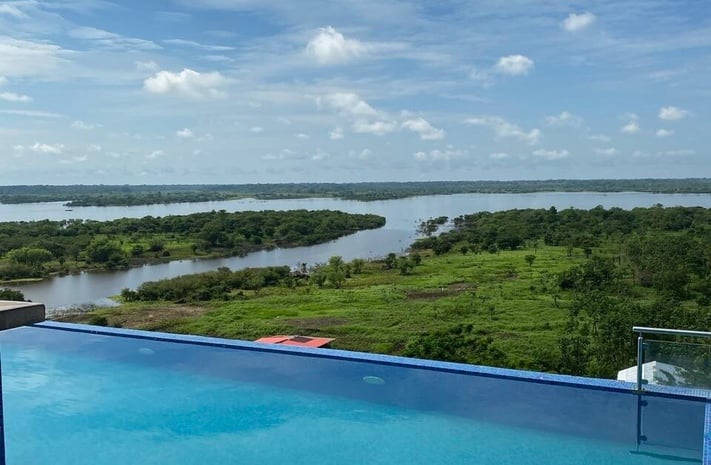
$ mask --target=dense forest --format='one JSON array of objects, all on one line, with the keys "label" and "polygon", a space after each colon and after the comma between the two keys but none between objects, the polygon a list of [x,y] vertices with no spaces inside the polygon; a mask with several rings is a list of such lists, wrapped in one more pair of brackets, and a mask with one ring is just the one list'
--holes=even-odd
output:
[{"label": "dense forest", "polygon": [[[596,208],[591,210],[530,209],[468,215],[455,219],[452,231],[417,240],[408,256],[390,255],[379,261],[355,260],[347,264],[339,257],[292,272],[287,268],[254,269],[237,271],[223,270],[148,283],[122,294],[128,306],[98,313],[103,323],[130,327],[138,314],[158,314],[170,304],[210,304],[199,317],[177,318],[177,310],[166,310],[165,320],[147,322],[139,318],[137,327],[252,339],[272,333],[324,335],[337,338],[336,347],[437,359],[583,375],[614,377],[618,370],[635,364],[635,336],[630,329],[634,325],[711,330],[711,209],[683,207],[665,208],[657,207],[630,210]],[[711,362],[707,350],[696,362],[706,370]]]},{"label": "dense forest", "polygon": [[14,280],[28,278],[39,278],[55,272],[71,272],[90,268],[107,269],[119,268],[151,262],[205,256],[239,255],[262,249],[311,245],[328,241],[360,230],[377,228],[385,225],[385,219],[379,216],[351,214],[335,211],[308,211],[304,210],[247,212],[229,213],[223,210],[201,213],[135,219],[125,218],[106,222],[83,220],[16,222],[0,223],[0,280]]},{"label": "dense forest", "polygon": [[332,197],[350,200],[368,201],[392,199],[424,195],[439,195],[469,193],[525,193],[558,191],[575,192],[593,191],[598,192],[619,192],[628,191],[662,193],[711,193],[711,178],[695,178],[691,179],[631,179],[607,180],[482,181],[385,182],[339,183],[252,184],[218,185],[71,185],[67,186],[35,185],[0,186],[0,203],[19,203],[61,201],[68,207],[85,206],[133,205],[224,200],[247,197],[270,199],[312,197]]}]

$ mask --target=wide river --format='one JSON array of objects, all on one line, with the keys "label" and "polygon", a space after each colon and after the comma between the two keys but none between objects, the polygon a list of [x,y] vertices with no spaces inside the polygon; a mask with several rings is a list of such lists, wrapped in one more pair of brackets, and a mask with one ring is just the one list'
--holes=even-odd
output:
[{"label": "wide river", "polygon": [[598,205],[628,209],[659,204],[666,206],[696,206],[711,207],[711,194],[593,193],[569,193],[555,192],[527,194],[467,194],[413,197],[404,199],[368,202],[327,199],[260,200],[248,199],[226,201],[126,207],[80,207],[67,211],[60,202],[13,205],[0,205],[0,221],[28,221],[45,219],[58,220],[72,218],[107,220],[125,217],[161,216],[214,210],[241,211],[308,209],[313,210],[329,209],[355,213],[373,213],[386,217],[388,223],[380,229],[359,232],[328,243],[313,246],[257,252],[243,257],[176,261],[111,272],[91,272],[52,278],[39,282],[10,287],[23,291],[26,297],[32,301],[45,303],[48,309],[53,310],[89,304],[109,305],[113,303],[108,297],[119,293],[124,288],[135,288],[144,282],[211,270],[224,266],[234,269],[281,265],[295,266],[303,262],[311,264],[327,261],[330,256],[339,255],[345,259],[382,257],[390,252],[402,252],[418,237],[417,227],[421,221],[443,215],[453,218],[463,214],[481,211],[498,211],[516,208],[592,208]]}]

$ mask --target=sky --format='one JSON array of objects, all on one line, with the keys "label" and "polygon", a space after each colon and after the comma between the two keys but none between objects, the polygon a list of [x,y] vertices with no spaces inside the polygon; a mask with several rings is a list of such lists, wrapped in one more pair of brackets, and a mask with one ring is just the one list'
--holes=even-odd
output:
[{"label": "sky", "polygon": [[711,4],[706,0],[601,0],[585,2],[550,0],[444,0],[440,1],[364,0],[0,0],[0,184],[173,184],[626,178],[711,176]]}]

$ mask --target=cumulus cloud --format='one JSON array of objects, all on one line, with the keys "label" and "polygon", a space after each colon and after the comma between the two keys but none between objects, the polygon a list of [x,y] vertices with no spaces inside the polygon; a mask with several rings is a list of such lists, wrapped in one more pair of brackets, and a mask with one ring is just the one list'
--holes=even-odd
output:
[{"label": "cumulus cloud", "polygon": [[534,68],[534,61],[527,57],[519,54],[515,55],[512,55],[501,57],[498,61],[495,66],[496,71],[502,74],[513,76],[526,75]]},{"label": "cumulus cloud", "polygon": [[329,138],[332,140],[338,140],[343,139],[344,136],[343,129],[339,127],[335,128],[329,132]]},{"label": "cumulus cloud", "polygon": [[673,106],[669,106],[665,107],[662,107],[659,111],[658,117],[663,120],[670,121],[681,120],[689,115],[689,111]]},{"label": "cumulus cloud", "polygon": [[17,102],[21,103],[30,102],[34,99],[26,95],[19,94],[11,92],[2,92],[0,95],[0,100],[3,100],[11,102]]},{"label": "cumulus cloud", "polygon": [[628,122],[620,128],[620,132],[627,134],[634,134],[640,132],[640,127],[638,123],[638,116],[635,114],[628,114],[626,115]]},{"label": "cumulus cloud", "polygon": [[546,124],[554,126],[560,126],[579,127],[583,124],[583,119],[579,116],[573,114],[567,111],[564,111],[557,115],[546,116],[545,120]]},{"label": "cumulus cloud", "polygon": [[92,130],[98,127],[100,127],[100,125],[92,124],[79,120],[75,120],[72,124],[72,128],[83,130]]},{"label": "cumulus cloud", "polygon": [[222,98],[227,95],[220,88],[227,84],[227,80],[218,72],[201,73],[187,68],[178,73],[174,73],[169,71],[160,71],[153,76],[144,81],[144,89],[151,93],[162,94],[170,94],[172,93],[196,99],[211,98]]},{"label": "cumulus cloud", "polygon": [[61,154],[65,147],[63,144],[49,144],[36,142],[32,145],[25,146],[21,145],[16,145],[12,147],[16,152],[23,153],[27,151],[44,154]]},{"label": "cumulus cloud", "polygon": [[672,130],[668,130],[663,128],[658,130],[657,130],[655,134],[657,138],[663,138],[672,136],[675,132]]},{"label": "cumulus cloud", "polygon": [[146,156],[147,159],[155,159],[161,157],[165,155],[165,152],[162,150],[154,150],[149,153]]},{"label": "cumulus cloud", "polygon": [[342,114],[349,116],[360,117],[368,117],[377,116],[378,112],[366,102],[360,98],[357,94],[353,93],[338,92],[336,93],[332,93],[318,99],[317,100],[317,104],[324,104],[338,111]]},{"label": "cumulus cloud", "polygon": [[585,29],[592,25],[596,21],[596,17],[593,13],[589,12],[585,12],[580,14],[571,13],[566,19],[562,21],[561,25],[566,31],[573,32],[577,32]]},{"label": "cumulus cloud", "polygon": [[326,65],[346,63],[367,53],[368,47],[360,41],[352,39],[347,39],[339,32],[332,27],[320,28],[318,33],[309,41],[306,47],[306,52],[320,64]]},{"label": "cumulus cloud", "polygon": [[262,127],[258,126],[254,126],[250,128],[249,131],[256,134],[262,133],[264,130]]},{"label": "cumulus cloud", "polygon": [[495,152],[497,153],[493,153],[489,154],[489,158],[495,160],[504,160],[510,158],[510,156],[508,153],[500,152]]},{"label": "cumulus cloud", "polygon": [[471,125],[488,127],[493,130],[497,138],[513,138],[525,142],[530,145],[535,145],[539,143],[542,136],[541,130],[535,128],[527,132],[523,130],[518,126],[500,117],[494,116],[482,116],[467,119],[464,123]]},{"label": "cumulus cloud", "polygon": [[185,138],[185,139],[194,137],[194,134],[192,130],[188,128],[184,128],[177,131],[176,130],[176,135],[180,138]]},{"label": "cumulus cloud", "polygon": [[397,123],[393,121],[381,120],[372,121],[358,120],[353,123],[352,128],[356,133],[364,133],[382,136],[383,135],[393,132],[397,127]]},{"label": "cumulus cloud", "polygon": [[533,152],[534,156],[548,160],[557,160],[569,157],[569,152],[566,150],[548,150],[538,149]]},{"label": "cumulus cloud", "polygon": [[457,150],[450,148],[443,150],[434,150],[427,152],[422,151],[416,152],[413,156],[416,160],[421,161],[447,161],[465,156],[467,152],[462,150]]},{"label": "cumulus cloud", "polygon": [[402,122],[402,127],[418,134],[422,140],[437,140],[445,138],[445,131],[434,127],[426,120],[420,117],[421,118],[408,119]]},{"label": "cumulus cloud", "polygon": [[310,139],[310,137],[308,134],[302,133],[298,133],[294,136],[299,139],[306,140]]}]

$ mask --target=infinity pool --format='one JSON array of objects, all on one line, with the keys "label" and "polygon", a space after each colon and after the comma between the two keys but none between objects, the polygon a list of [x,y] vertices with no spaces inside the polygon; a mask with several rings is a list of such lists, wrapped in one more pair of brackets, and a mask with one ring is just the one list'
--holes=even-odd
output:
[{"label": "infinity pool", "polygon": [[636,395],[620,383],[317,349],[313,350],[133,331],[107,330],[115,334],[92,334],[84,326],[47,323],[0,332],[7,465],[116,464],[357,464],[530,464],[569,465],[701,463],[706,403],[701,399],[660,394]]}]

